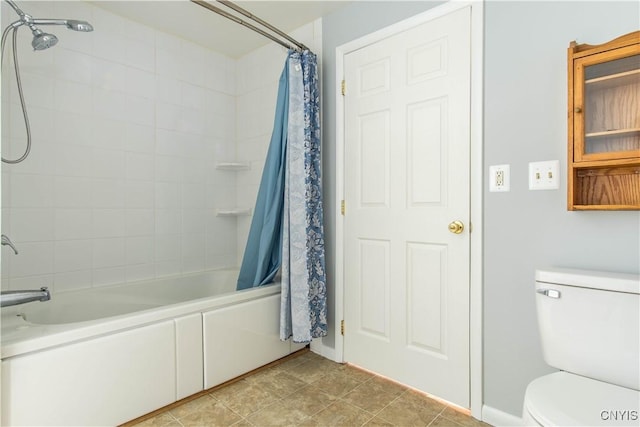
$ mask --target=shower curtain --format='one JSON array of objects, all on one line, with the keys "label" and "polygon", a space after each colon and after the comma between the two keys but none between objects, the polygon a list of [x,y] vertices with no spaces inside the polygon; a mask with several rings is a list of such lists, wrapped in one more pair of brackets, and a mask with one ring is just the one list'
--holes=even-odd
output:
[{"label": "shower curtain", "polygon": [[284,199],[283,195],[285,171],[285,161],[287,142],[287,134],[289,107],[289,78],[288,67],[286,64],[280,76],[273,131],[267,154],[248,237],[237,283],[237,291],[267,284],[272,282],[281,264],[282,228],[282,220]]},{"label": "shower curtain", "polygon": [[[280,338],[285,340],[292,336],[294,342],[304,343],[327,334],[326,286],[320,156],[319,96],[316,55],[308,51],[300,52],[290,51],[281,76],[274,128],[238,282],[238,290],[262,285],[273,280],[280,265],[282,278]],[[273,246],[276,241],[282,242],[279,248]],[[277,212],[281,212],[280,218],[276,218]]]}]

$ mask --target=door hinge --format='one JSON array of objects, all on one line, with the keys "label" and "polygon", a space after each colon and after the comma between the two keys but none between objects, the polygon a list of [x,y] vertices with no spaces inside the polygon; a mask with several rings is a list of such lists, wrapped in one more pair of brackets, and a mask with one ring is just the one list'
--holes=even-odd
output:
[{"label": "door hinge", "polygon": [[345,200],[343,199],[341,200],[340,209],[341,215],[345,216]]},{"label": "door hinge", "polygon": [[346,83],[344,79],[341,82],[341,92],[342,96],[345,96],[346,90]]},{"label": "door hinge", "polygon": [[342,335],[344,336],[345,330],[345,321],[343,320],[341,320],[340,328],[341,334]]}]

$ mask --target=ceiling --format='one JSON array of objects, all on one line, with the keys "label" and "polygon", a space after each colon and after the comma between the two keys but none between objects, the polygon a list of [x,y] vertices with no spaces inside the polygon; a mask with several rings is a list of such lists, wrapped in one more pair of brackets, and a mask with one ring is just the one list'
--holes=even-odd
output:
[{"label": "ceiling", "polygon": [[[140,0],[138,1],[92,1],[92,3],[113,13],[194,42],[213,50],[234,58],[240,57],[271,41],[243,26],[187,0],[158,1],[154,0]],[[235,3],[261,19],[287,33],[301,26],[328,14],[346,5],[349,1],[276,1],[268,0],[254,1],[235,1]],[[237,15],[247,22],[254,23],[214,0],[208,1],[227,12]]]}]

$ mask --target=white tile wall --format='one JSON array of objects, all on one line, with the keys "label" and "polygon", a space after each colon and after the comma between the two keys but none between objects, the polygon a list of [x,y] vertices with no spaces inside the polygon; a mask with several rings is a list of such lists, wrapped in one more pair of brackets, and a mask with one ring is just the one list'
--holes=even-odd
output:
[{"label": "white tile wall", "polygon": [[[214,245],[215,257],[207,261],[207,238],[214,226],[213,208],[235,206],[235,175],[216,176],[215,163],[235,159],[235,61],[178,38],[128,20],[84,2],[29,2],[28,11],[41,16],[62,16],[90,21],[97,30],[91,33],[58,32],[59,45],[46,51],[32,52],[29,34],[20,33],[19,42],[22,75],[33,134],[33,148],[28,160],[16,166],[3,165],[2,232],[10,236],[21,253],[17,256],[2,248],[2,288],[48,285],[59,291],[226,266],[235,265],[236,243],[223,238]],[[5,68],[2,83],[3,157],[15,157],[23,152],[25,133],[16,88]],[[6,26],[13,13],[4,3],[2,16]]]},{"label": "white tile wall", "polygon": [[[12,238],[21,253],[17,257],[4,247],[2,251],[2,289],[49,286],[56,292],[240,264],[250,218],[215,217],[216,208],[253,207],[271,131],[278,79],[287,53],[277,46],[267,46],[236,61],[195,44],[126,19],[84,2],[66,1],[53,2],[41,1],[27,4],[34,15],[59,16],[87,20],[97,29],[93,33],[58,32],[60,42],[55,48],[39,52],[30,50],[31,35],[21,32],[18,42],[21,56],[21,69],[33,135],[33,148],[28,160],[20,164],[2,166],[2,232]],[[25,132],[12,74],[4,70],[2,82],[2,156],[17,157],[24,148]],[[303,27],[298,37],[319,52],[320,42],[317,23]],[[234,160],[251,162],[252,170],[237,172],[215,170],[215,163]],[[3,4],[2,17],[6,26],[13,13]]]}]

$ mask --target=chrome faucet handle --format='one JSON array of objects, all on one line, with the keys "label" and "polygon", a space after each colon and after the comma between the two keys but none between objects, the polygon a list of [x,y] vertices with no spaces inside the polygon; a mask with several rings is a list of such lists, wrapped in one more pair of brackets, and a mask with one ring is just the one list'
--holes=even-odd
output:
[{"label": "chrome faucet handle", "polygon": [[1,236],[1,242],[2,246],[7,245],[13,250],[16,255],[18,254],[18,251],[14,245],[9,238],[9,237],[3,234]]}]

